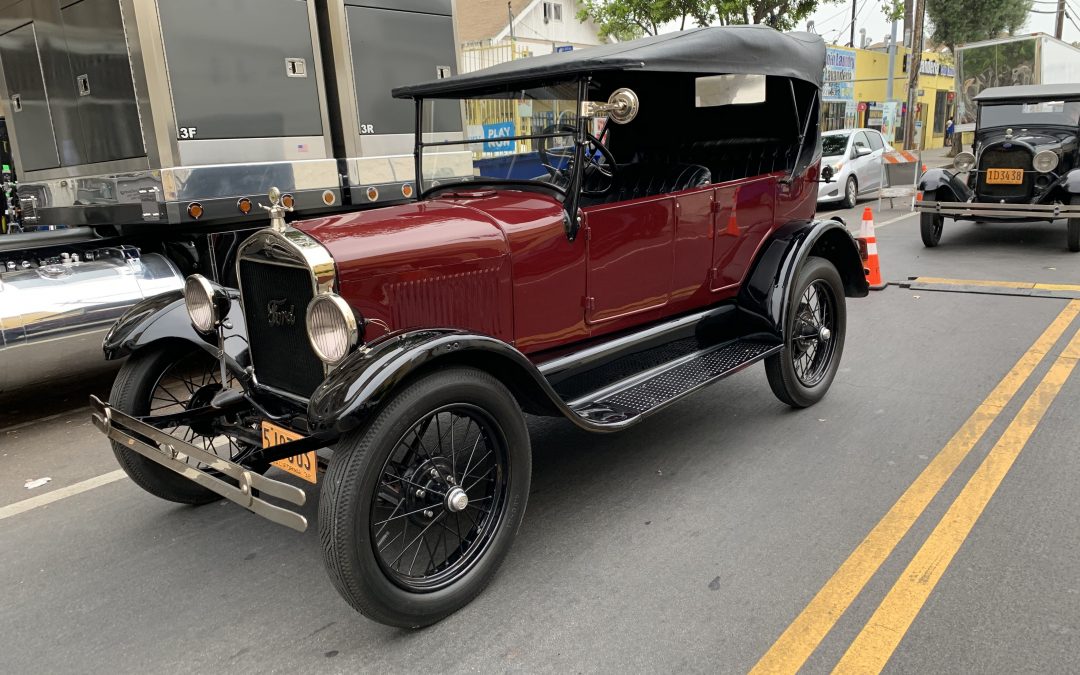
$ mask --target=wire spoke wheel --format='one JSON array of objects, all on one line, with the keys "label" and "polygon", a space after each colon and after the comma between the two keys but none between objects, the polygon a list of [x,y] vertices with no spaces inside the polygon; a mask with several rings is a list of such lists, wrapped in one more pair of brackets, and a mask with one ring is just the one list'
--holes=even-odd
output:
[{"label": "wire spoke wheel", "polygon": [[[161,373],[150,392],[149,414],[153,416],[175,414],[209,405],[216,394],[225,388],[234,386],[236,380],[229,374],[223,387],[219,365],[208,352],[199,350],[185,355],[166,367]],[[246,453],[250,448],[231,437],[217,433],[210,422],[192,426],[180,425],[162,428],[166,433],[224,459],[233,460]],[[185,463],[201,468],[206,468],[204,464],[194,461],[188,456]]]},{"label": "wire spoke wheel", "polygon": [[398,585],[411,591],[432,591],[450,585],[467,573],[487,548],[505,510],[508,462],[505,438],[494,420],[480,408],[467,404],[454,404],[441,407],[422,417],[400,438],[383,465],[373,498],[368,525],[376,557],[384,572]]},{"label": "wire spoke wheel", "polygon": [[824,280],[816,280],[807,286],[800,299],[797,311],[791,352],[795,374],[801,383],[807,387],[813,387],[822,381],[828,371],[831,362],[836,331],[836,300],[829,285]]}]

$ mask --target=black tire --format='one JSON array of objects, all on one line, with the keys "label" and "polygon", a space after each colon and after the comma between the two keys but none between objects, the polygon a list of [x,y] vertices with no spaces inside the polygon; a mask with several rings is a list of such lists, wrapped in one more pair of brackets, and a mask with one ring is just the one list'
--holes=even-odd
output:
[{"label": "black tire", "polygon": [[942,235],[944,218],[942,215],[924,212],[920,214],[920,230],[922,239],[924,246],[930,248],[938,246]]},{"label": "black tire", "polygon": [[[814,404],[825,396],[836,374],[842,354],[846,332],[846,309],[843,283],[835,267],[827,259],[809,256],[799,272],[786,311],[784,333],[785,342],[781,351],[765,360],[766,373],[771,389],[780,401],[795,408],[803,408]],[[814,294],[822,294],[822,300],[828,303],[828,318],[822,321],[820,316],[814,314],[817,324],[810,321],[807,299],[812,286]],[[820,326],[829,328],[829,334],[823,337]],[[807,361],[806,367],[801,373],[798,364]],[[808,337],[812,332],[817,338]]]},{"label": "black tire", "polygon": [[858,190],[858,183],[855,176],[851,174],[845,182],[844,197],[841,203],[844,208],[852,208],[857,204]]},{"label": "black tire", "polygon": [[[214,362],[213,358],[198,346],[181,342],[167,342],[135,352],[122,366],[114,382],[109,399],[111,405],[133,416],[144,416],[150,414],[156,389],[168,372],[177,365],[193,360]],[[148,492],[164,500],[183,504],[200,505],[219,500],[219,496],[170,470],[113,441],[113,452],[120,466],[135,483]]]},{"label": "black tire", "polygon": [[1068,250],[1071,252],[1080,252],[1080,218],[1072,218],[1067,221],[1067,240]]},{"label": "black tire", "polygon": [[[525,511],[531,477],[531,449],[524,417],[512,394],[495,377],[474,368],[457,367],[435,372],[413,382],[386,404],[369,424],[350,433],[337,444],[324,478],[319,509],[319,528],[327,571],[336,589],[351,606],[369,618],[391,626],[417,628],[437,622],[469,603],[490,581],[510,549]],[[464,451],[454,455],[455,424],[463,447],[470,444],[467,424],[462,432],[457,415],[462,419],[476,417],[477,439],[472,446],[474,452],[482,439],[496,465],[488,471],[491,495],[482,497],[474,490],[465,509],[456,514],[449,505],[450,491],[476,477],[462,462]],[[439,555],[439,542],[424,552],[430,557],[419,574],[413,574],[420,543],[406,573],[402,568],[412,548],[405,543],[412,522],[424,547],[431,545],[425,535],[438,521],[443,523],[445,561]],[[486,515],[472,500],[492,504]],[[403,504],[414,516],[395,515]],[[452,456],[446,457],[447,423]],[[439,445],[438,455],[433,452],[432,430]],[[452,550],[450,539],[457,529],[457,543]],[[422,502],[420,513],[411,508]]]}]

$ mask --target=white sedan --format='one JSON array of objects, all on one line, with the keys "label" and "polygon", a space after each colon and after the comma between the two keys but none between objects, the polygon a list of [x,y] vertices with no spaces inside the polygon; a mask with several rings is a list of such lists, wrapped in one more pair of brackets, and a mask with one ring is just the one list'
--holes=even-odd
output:
[{"label": "white sedan", "polygon": [[878,190],[881,186],[883,153],[893,151],[892,147],[877,130],[864,128],[830,131],[822,134],[822,167],[831,166],[833,173],[832,181],[819,183],[818,203],[840,202],[846,208],[854,207],[858,197]]}]

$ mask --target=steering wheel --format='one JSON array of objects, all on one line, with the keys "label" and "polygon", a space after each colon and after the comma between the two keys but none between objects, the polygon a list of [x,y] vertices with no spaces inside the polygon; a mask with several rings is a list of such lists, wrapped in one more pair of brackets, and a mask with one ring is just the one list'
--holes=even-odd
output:
[{"label": "steering wheel", "polygon": [[[581,191],[583,196],[598,197],[606,195],[614,185],[614,174],[617,165],[614,156],[601,140],[586,131],[585,165]],[[564,185],[569,183],[572,165],[577,149],[573,146],[548,147],[553,138],[539,138],[536,143],[542,166],[550,173],[554,183]],[[563,124],[555,124],[544,128],[541,134],[555,134],[576,135],[577,129],[573,125]],[[604,180],[595,181],[591,179],[597,175],[602,176]]]}]

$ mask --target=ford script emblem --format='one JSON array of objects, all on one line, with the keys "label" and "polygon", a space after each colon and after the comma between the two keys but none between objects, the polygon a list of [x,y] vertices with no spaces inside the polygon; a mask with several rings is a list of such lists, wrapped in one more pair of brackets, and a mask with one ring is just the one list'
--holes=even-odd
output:
[{"label": "ford script emblem", "polygon": [[270,326],[295,326],[295,305],[288,304],[288,299],[281,299],[279,300],[271,300],[267,306],[267,319]]}]

